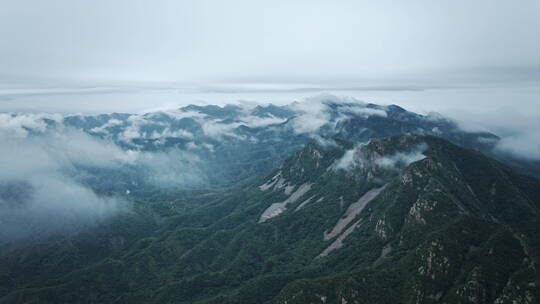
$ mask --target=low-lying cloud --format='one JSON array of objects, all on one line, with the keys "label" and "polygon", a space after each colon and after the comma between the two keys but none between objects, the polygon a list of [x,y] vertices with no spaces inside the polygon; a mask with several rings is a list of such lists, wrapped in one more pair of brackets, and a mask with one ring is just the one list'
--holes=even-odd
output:
[{"label": "low-lying cloud", "polygon": [[341,158],[337,160],[333,167],[335,170],[344,169],[342,170],[347,170],[353,168],[356,164],[354,157],[355,154],[357,150],[357,148],[352,148],[354,149],[347,150]]},{"label": "low-lying cloud", "polygon": [[365,168],[378,167],[386,170],[399,171],[408,166],[414,162],[424,159],[426,156],[422,153],[427,150],[428,146],[424,143],[418,145],[407,151],[402,151],[389,155],[378,156],[371,161],[362,158],[362,151],[366,146],[366,144],[360,144],[352,149],[345,151],[342,157],[335,161],[332,167],[335,170],[350,170],[356,168]]},{"label": "low-lying cloud", "polygon": [[540,138],[539,134],[540,126],[540,115],[534,113],[526,114],[528,109],[517,106],[514,108],[506,108],[484,109],[482,113],[474,111],[466,112],[450,112],[449,115],[458,121],[461,128],[466,131],[485,131],[492,132],[501,138],[496,144],[494,152],[508,154],[521,159],[532,160],[540,160]]},{"label": "low-lying cloud", "polygon": [[118,160],[130,157],[112,146],[96,144],[95,140],[79,132],[66,132],[61,135],[51,134],[46,137],[26,134],[23,124],[18,125],[10,123],[12,133],[0,132],[0,140],[3,144],[0,148],[0,215],[0,243],[23,238],[42,236],[52,233],[69,231],[75,228],[90,225],[127,209],[125,202],[118,198],[100,196],[68,174],[76,164],[108,167]]},{"label": "low-lying cloud", "polygon": [[387,115],[386,111],[380,109],[376,109],[372,108],[362,107],[345,106],[340,109],[345,112],[349,112],[358,115],[362,116],[367,117],[374,115],[376,116],[387,117]]},{"label": "low-lying cloud", "polygon": [[[121,192],[142,187],[141,182],[161,187],[172,187],[180,185],[202,183],[202,175],[198,170],[198,158],[193,154],[173,150],[154,153],[122,149],[111,140],[99,138],[61,124],[50,126],[47,121],[60,121],[59,117],[27,114],[23,115],[0,114],[0,176],[0,243],[44,236],[56,233],[68,233],[84,227],[88,227],[117,214],[129,211],[129,204]],[[123,181],[126,189],[114,188],[101,189],[102,183],[108,183],[108,172],[125,172],[125,176],[136,175],[133,180],[117,181],[120,186]]]},{"label": "low-lying cloud", "polygon": [[13,183],[19,183],[20,190],[29,194],[24,199],[13,202],[13,198],[6,190],[6,182],[0,182],[0,188],[4,188],[0,194],[0,243],[30,238],[38,239],[44,236],[59,233],[70,233],[79,229],[91,226],[114,215],[128,210],[127,202],[114,197],[105,197],[96,195],[93,191],[69,178],[56,173],[52,172],[48,174],[37,174],[23,181],[9,181]]},{"label": "low-lying cloud", "polygon": [[292,122],[292,126],[293,130],[297,133],[310,133],[318,131],[321,127],[330,121],[330,114],[328,113],[326,105],[323,102],[324,100],[320,98],[311,98],[304,101],[300,103],[295,103],[290,106],[294,111],[298,113],[296,117],[293,118]]},{"label": "low-lying cloud", "polygon": [[392,170],[398,170],[408,166],[414,162],[424,159],[426,157],[423,153],[427,148],[427,144],[420,144],[410,151],[404,152],[398,152],[392,155],[380,157],[375,160],[376,165],[382,168]]},{"label": "low-lying cloud", "polygon": [[[291,124],[294,132],[299,134],[306,133],[314,133],[318,131],[324,126],[334,126],[341,121],[349,119],[353,116],[367,118],[374,115],[379,116],[386,117],[387,113],[382,109],[368,108],[365,103],[353,97],[337,96],[330,94],[321,94],[317,96],[305,99],[301,102],[292,103],[289,107],[298,114],[292,119]],[[337,106],[336,111],[339,117],[333,117],[328,104],[333,104]]]}]

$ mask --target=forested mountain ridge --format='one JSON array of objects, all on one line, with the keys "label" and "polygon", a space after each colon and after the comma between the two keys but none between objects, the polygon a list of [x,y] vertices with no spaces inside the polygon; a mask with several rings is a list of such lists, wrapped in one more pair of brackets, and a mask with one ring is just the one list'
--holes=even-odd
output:
[{"label": "forested mountain ridge", "polygon": [[[132,213],[120,215],[93,230],[49,243],[34,244],[4,252],[2,256],[2,300],[6,303],[313,303],[508,303],[512,301],[535,303],[539,296],[538,251],[540,181],[518,174],[500,163],[472,150],[467,150],[435,137],[406,135],[372,140],[366,144],[351,143],[337,138],[318,138],[311,141],[267,177],[256,179],[231,192],[197,193],[172,201],[138,201]],[[190,203],[190,198],[201,203]]]},{"label": "forested mountain ridge", "polygon": [[535,303],[538,298],[539,277],[537,270],[539,260],[537,236],[540,231],[538,197],[539,185],[537,180],[518,175],[499,163],[474,152],[465,150],[433,138],[424,140],[430,146],[424,153],[427,157],[410,165],[399,179],[388,185],[371,207],[377,210],[358,228],[364,231],[364,238],[351,238],[350,252],[338,251],[344,259],[365,246],[370,237],[379,240],[379,256],[373,255],[373,264],[360,271],[321,279],[296,281],[284,288],[274,302],[280,303],[468,303]]},{"label": "forested mountain ridge", "polygon": [[[177,109],[139,114],[64,115],[54,114],[0,114],[0,120],[6,120],[7,134],[22,137],[28,142],[54,139],[60,143],[52,142],[57,146],[80,146],[84,148],[91,148],[89,143],[99,143],[98,151],[115,149],[113,160],[117,164],[113,170],[87,162],[91,154],[80,161],[76,156],[71,157],[77,172],[67,172],[98,191],[117,192],[169,184],[186,189],[204,189],[209,187],[228,185],[260,175],[267,174],[293,153],[299,150],[314,136],[336,137],[350,142],[366,142],[370,139],[405,134],[432,135],[443,137],[459,145],[473,148],[502,157],[509,157],[496,153],[498,137],[486,132],[465,132],[454,122],[436,114],[422,115],[407,111],[400,107],[341,101],[332,96],[323,97],[311,106],[299,103],[282,106],[269,105],[252,107],[236,105],[218,106],[188,106]],[[528,166],[517,160],[510,159],[518,168],[535,173],[535,166]],[[168,168],[171,174],[160,174],[160,167]]]}]

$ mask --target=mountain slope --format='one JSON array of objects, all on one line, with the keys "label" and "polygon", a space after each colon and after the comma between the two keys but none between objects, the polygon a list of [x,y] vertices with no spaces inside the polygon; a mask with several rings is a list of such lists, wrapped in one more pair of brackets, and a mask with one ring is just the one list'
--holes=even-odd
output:
[{"label": "mountain slope", "polygon": [[[503,165],[477,152],[461,148],[439,138],[420,136],[400,136],[375,140],[360,145],[335,139],[314,139],[267,177],[260,179],[245,190],[236,189],[232,194],[218,193],[195,205],[182,201],[152,202],[154,211],[144,209],[120,222],[123,229],[102,227],[98,230],[43,246],[18,249],[3,254],[0,265],[7,288],[1,293],[3,303],[265,303],[480,303],[535,302],[539,296],[540,279],[537,272],[539,257],[540,181],[516,174]],[[71,266],[64,261],[78,261]]]},{"label": "mountain slope", "polygon": [[539,295],[539,277],[537,270],[539,260],[537,236],[540,231],[537,195],[531,193],[531,183],[536,184],[534,192],[539,193],[538,181],[514,174],[504,166],[479,154],[461,149],[433,138],[423,138],[430,147],[424,152],[426,158],[414,163],[406,169],[401,177],[388,185],[371,207],[373,213],[364,215],[366,221],[358,228],[364,237],[350,237],[348,246],[340,250],[330,263],[335,267],[351,256],[358,256],[370,239],[374,239],[372,246],[377,247],[379,254],[371,258],[373,264],[365,270],[322,280],[300,281],[289,284],[274,302],[279,303],[397,303],[510,303],[514,301],[521,303],[535,303]]}]

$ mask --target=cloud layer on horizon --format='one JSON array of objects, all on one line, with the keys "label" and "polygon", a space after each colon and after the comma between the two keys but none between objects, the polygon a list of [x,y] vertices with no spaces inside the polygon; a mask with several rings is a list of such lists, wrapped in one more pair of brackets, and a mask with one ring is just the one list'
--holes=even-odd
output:
[{"label": "cloud layer on horizon", "polygon": [[[3,38],[0,50],[0,80],[5,84],[49,84],[69,87],[74,84],[90,87],[85,91],[92,93],[94,86],[109,86],[120,83],[196,83],[208,91],[249,90],[262,90],[267,93],[277,84],[296,84],[294,89],[316,87],[323,90],[340,87],[358,88],[383,87],[389,89],[414,88],[407,80],[426,82],[430,88],[442,84],[527,81],[538,77],[540,45],[540,2],[533,0],[524,0],[519,3],[483,0],[473,1],[441,1],[416,0],[398,3],[388,0],[374,2],[365,0],[334,2],[311,0],[291,1],[278,0],[268,4],[244,0],[235,0],[223,3],[207,0],[182,2],[162,0],[152,2],[123,0],[115,1],[98,0],[91,3],[62,0],[55,0],[42,3],[29,3],[25,1],[4,1],[0,17],[0,34]],[[376,84],[365,82],[374,79]]]}]

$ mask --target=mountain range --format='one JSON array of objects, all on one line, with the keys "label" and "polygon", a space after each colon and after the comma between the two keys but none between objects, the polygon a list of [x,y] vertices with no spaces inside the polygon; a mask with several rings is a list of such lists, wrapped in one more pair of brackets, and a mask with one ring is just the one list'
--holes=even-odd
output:
[{"label": "mountain range", "polygon": [[[536,303],[540,297],[540,241],[540,185],[538,163],[507,155],[497,150],[498,137],[491,133],[462,131],[456,123],[437,114],[419,115],[394,105],[388,106],[324,99],[308,106],[296,103],[285,106],[188,106],[176,110],[143,114],[109,114],[96,116],[4,114],[11,128],[4,132],[11,143],[36,142],[41,138],[62,138],[51,141],[64,152],[50,152],[52,148],[44,142],[44,151],[63,161],[55,168],[60,176],[100,197],[120,199],[127,205],[110,215],[77,225],[67,222],[44,234],[44,224],[12,210],[27,211],[28,202],[41,193],[36,180],[2,176],[0,187],[0,208],[10,211],[0,217],[0,227],[13,228],[15,219],[35,228],[25,235],[0,242],[0,303],[499,303]],[[97,151],[100,162],[82,152]]]}]

